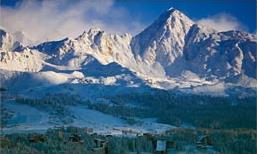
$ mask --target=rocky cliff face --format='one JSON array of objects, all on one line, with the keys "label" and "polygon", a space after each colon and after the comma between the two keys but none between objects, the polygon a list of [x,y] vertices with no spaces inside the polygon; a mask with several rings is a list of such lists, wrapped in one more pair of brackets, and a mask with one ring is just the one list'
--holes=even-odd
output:
[{"label": "rocky cliff face", "polygon": [[185,37],[193,23],[194,22],[182,13],[172,8],[165,12],[151,25],[142,32],[134,37],[131,44],[133,52],[137,58],[149,64],[153,64],[157,62],[161,64],[164,68],[173,64],[175,60],[183,55],[183,49],[185,45]]},{"label": "rocky cliff face", "polygon": [[227,78],[238,75],[242,73],[252,78],[256,78],[256,47],[257,43],[256,40],[256,36],[242,32],[237,31],[219,32],[221,33],[213,32],[206,32],[201,29],[198,25],[194,25],[190,30],[186,38],[186,45],[184,49],[185,60],[186,60],[189,69],[198,74],[202,76],[215,77],[222,79]]},{"label": "rocky cliff face", "polygon": [[[256,36],[248,33],[238,31],[218,32],[210,28],[199,25],[194,22],[181,12],[172,8],[163,13],[157,20],[142,32],[133,37],[129,34],[117,35],[119,34],[109,34],[99,29],[91,29],[74,39],[68,38],[58,41],[46,42],[33,47],[23,46],[19,42],[15,42],[12,35],[2,30],[0,32],[0,50],[1,54],[0,61],[0,69],[7,71],[38,72],[49,71],[49,70],[57,72],[78,71],[85,72],[86,68],[88,73],[100,67],[94,68],[91,64],[96,63],[103,66],[111,66],[112,63],[130,71],[126,73],[119,69],[120,74],[132,74],[134,75],[150,86],[169,89],[169,85],[175,85],[175,81],[183,82],[183,85],[193,86],[187,82],[197,79],[197,87],[200,83],[205,84],[213,81],[238,83],[242,86],[246,86],[242,80],[253,81],[256,83],[256,52],[257,40]],[[102,71],[110,71],[113,67],[102,67]]]}]

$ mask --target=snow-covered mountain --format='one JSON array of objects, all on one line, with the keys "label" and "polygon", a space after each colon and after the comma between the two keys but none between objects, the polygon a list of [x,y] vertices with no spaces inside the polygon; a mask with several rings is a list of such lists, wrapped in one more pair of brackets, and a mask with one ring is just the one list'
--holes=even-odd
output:
[{"label": "snow-covered mountain", "polygon": [[162,14],[153,24],[148,27],[142,32],[134,37],[131,44],[133,52],[137,58],[149,64],[159,63],[165,68],[173,64],[175,60],[183,55],[183,49],[185,45],[185,37],[193,23],[194,22],[182,13],[172,8]]},{"label": "snow-covered mountain", "polygon": [[122,35],[107,33],[100,29],[94,28],[84,33],[76,38],[66,38],[62,40],[49,42],[45,42],[36,46],[25,46],[20,42],[16,40],[17,36],[8,33],[2,30],[0,32],[0,69],[2,86],[10,87],[14,83],[18,85],[32,88],[36,88],[66,84],[75,84],[86,85],[91,84],[108,85],[124,87],[142,87],[146,86],[165,89],[182,88],[191,88],[205,86],[210,86],[206,89],[217,89],[217,85],[222,84],[223,90],[228,86],[236,86],[257,88],[256,63],[256,56],[257,36],[243,32],[237,31],[218,32],[213,29],[199,25],[181,12],[172,8],[160,15],[158,19],[156,20],[142,32],[135,36],[126,33]]}]

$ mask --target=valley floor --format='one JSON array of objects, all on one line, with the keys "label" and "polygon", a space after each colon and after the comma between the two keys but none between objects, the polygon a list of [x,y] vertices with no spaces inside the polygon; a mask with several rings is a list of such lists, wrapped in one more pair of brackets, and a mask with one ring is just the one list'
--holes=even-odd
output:
[{"label": "valley floor", "polygon": [[124,135],[125,132],[131,132],[131,135],[135,135],[145,133],[160,133],[176,127],[166,124],[157,123],[154,118],[138,119],[132,124],[130,124],[126,121],[117,117],[100,112],[95,110],[89,109],[85,106],[69,106],[68,108],[70,116],[65,118],[71,118],[70,123],[58,123],[56,117],[52,117],[51,113],[44,110],[40,110],[35,107],[23,104],[16,103],[14,100],[10,101],[11,100],[3,102],[2,106],[14,115],[6,121],[6,126],[2,128],[2,133],[6,133],[31,132],[43,132],[50,128],[60,127],[64,126],[66,127],[71,126],[85,128],[83,127],[92,128],[97,134],[114,135]]},{"label": "valley floor", "polygon": [[153,91],[150,93],[138,93],[122,95],[108,96],[85,100],[77,96],[69,96],[61,94],[57,95],[48,95],[42,98],[9,97],[6,95],[1,103],[1,117],[0,152],[4,154],[23,153],[68,153],[111,154],[156,153],[158,140],[165,141],[168,154],[177,153],[198,153],[217,154],[221,153],[228,154],[256,154],[256,108],[255,97],[244,98],[211,96],[182,94],[178,93],[172,93],[165,91]]}]

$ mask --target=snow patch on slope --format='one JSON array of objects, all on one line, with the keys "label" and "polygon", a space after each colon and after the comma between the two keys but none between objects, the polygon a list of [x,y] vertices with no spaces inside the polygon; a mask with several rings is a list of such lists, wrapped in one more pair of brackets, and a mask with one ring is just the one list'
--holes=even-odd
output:
[{"label": "snow patch on slope", "polygon": [[[256,55],[257,37],[253,35],[238,31],[218,32],[211,28],[196,24],[181,12],[173,8],[163,12],[157,20],[142,32],[133,37],[129,34],[109,34],[100,29],[93,28],[74,39],[68,38],[58,41],[46,42],[33,47],[20,45],[19,48],[14,48],[13,36],[1,30],[0,51],[0,69],[11,71],[27,72],[25,73],[16,73],[16,78],[18,85],[38,87],[43,86],[49,86],[61,84],[96,84],[135,87],[146,86],[163,89],[184,88],[208,85],[215,85],[218,83],[233,84],[245,87],[257,87],[256,82]],[[8,79],[6,75],[2,83],[5,85],[10,81],[14,82],[13,78]],[[26,84],[19,81],[28,81],[28,76],[36,80]],[[237,77],[243,75],[248,77]]]}]

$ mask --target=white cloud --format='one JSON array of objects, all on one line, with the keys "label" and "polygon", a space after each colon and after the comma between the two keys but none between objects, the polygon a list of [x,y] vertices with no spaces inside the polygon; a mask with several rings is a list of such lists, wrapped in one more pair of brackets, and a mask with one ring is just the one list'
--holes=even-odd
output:
[{"label": "white cloud", "polygon": [[26,0],[16,7],[12,8],[0,7],[0,26],[8,31],[13,33],[17,31],[21,31],[25,33],[31,40],[37,41],[41,41],[59,39],[66,37],[75,37],[79,35],[90,28],[95,26],[99,27],[108,32],[114,32],[123,33],[128,32],[135,33],[140,31],[143,27],[141,23],[130,16],[128,12],[123,8],[119,7],[114,7],[114,2],[111,0],[98,0],[94,1],[86,0],[76,1],[62,0],[62,4],[57,0],[48,0],[40,1],[30,0]]},{"label": "white cloud", "polygon": [[244,25],[239,22],[236,18],[231,15],[225,13],[221,13],[219,14],[205,18],[201,19],[197,21],[195,21],[199,24],[203,25],[208,26],[216,30],[222,32],[220,31],[237,30],[242,30],[246,31],[247,29]]}]

